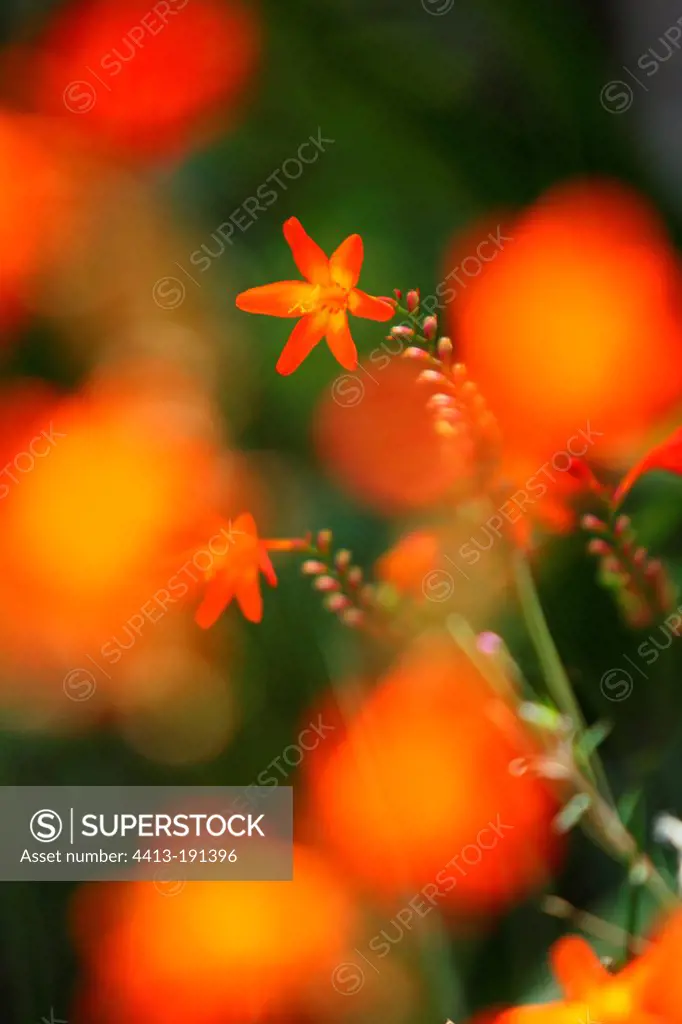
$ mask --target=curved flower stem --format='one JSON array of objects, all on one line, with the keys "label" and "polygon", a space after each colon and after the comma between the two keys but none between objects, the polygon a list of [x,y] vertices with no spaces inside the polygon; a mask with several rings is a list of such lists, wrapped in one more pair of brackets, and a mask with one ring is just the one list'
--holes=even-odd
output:
[{"label": "curved flower stem", "polygon": [[[548,627],[533,578],[525,556],[516,551],[513,556],[515,581],[525,622],[542,668],[550,694],[561,711],[568,716],[578,732],[584,732],[586,724]],[[601,762],[595,751],[585,765],[592,781],[596,783],[609,804],[613,805],[613,797]]]},{"label": "curved flower stem", "polygon": [[[588,777],[579,776],[580,789],[590,797],[590,809],[584,818],[591,826],[603,847],[631,869],[643,868],[642,882],[662,905],[668,907],[679,906],[679,900],[647,856],[641,852],[635,839],[623,824],[615,808],[603,767],[597,755],[593,753],[591,759],[585,765]],[[545,675],[549,690],[558,707],[567,715],[578,730],[582,731],[585,726],[583,717],[551,636],[526,559],[521,553],[515,553],[515,575],[524,617]]]}]

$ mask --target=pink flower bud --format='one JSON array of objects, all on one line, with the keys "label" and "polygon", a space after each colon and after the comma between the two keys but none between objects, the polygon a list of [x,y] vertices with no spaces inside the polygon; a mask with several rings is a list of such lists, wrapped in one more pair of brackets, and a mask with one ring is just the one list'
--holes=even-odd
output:
[{"label": "pink flower bud", "polygon": [[340,593],[334,593],[328,595],[324,600],[324,604],[326,609],[337,614],[345,610],[350,607],[350,601],[346,596]]},{"label": "pink flower bud", "polygon": [[447,337],[441,337],[437,344],[437,352],[438,356],[441,360],[446,361],[452,356],[453,350],[452,341]]},{"label": "pink flower bud", "polygon": [[343,570],[347,568],[351,560],[351,551],[344,549],[340,549],[337,553],[334,560],[335,565],[338,570]]},{"label": "pink flower bud", "polygon": [[317,546],[319,550],[325,553],[327,552],[332,541],[332,531],[327,529],[318,532],[317,539]]},{"label": "pink flower bud", "polygon": [[606,528],[606,524],[593,514],[587,514],[582,517],[581,524],[584,529],[590,532],[604,532]]},{"label": "pink flower bud", "polygon": [[390,337],[400,340],[410,340],[414,338],[414,330],[406,325],[397,325],[392,327],[390,333]]},{"label": "pink flower bud", "polygon": [[410,347],[401,354],[403,358],[410,358],[425,361],[431,360],[430,354],[423,349],[416,347]]},{"label": "pink flower bud", "polygon": [[427,340],[431,342],[435,339],[438,329],[438,322],[436,316],[427,316],[423,323],[423,333]]},{"label": "pink flower bud", "polygon": [[302,565],[301,570],[304,575],[318,575],[321,573],[327,572],[327,566],[323,562],[315,560],[306,560]]},{"label": "pink flower bud", "polygon": [[408,312],[414,312],[419,305],[420,299],[420,294],[418,289],[412,289],[407,294],[407,306]]},{"label": "pink flower bud", "polygon": [[450,395],[443,393],[436,393],[430,396],[426,404],[428,409],[447,409],[454,408],[454,398]]},{"label": "pink flower bud", "polygon": [[362,625],[365,616],[361,610],[356,608],[348,608],[340,613],[340,620],[346,625],[352,628]]},{"label": "pink flower bud", "polygon": [[631,521],[629,517],[625,515],[619,515],[615,523],[615,532],[617,536],[621,537],[630,529]]},{"label": "pink flower bud", "polygon": [[447,378],[442,374],[434,370],[422,370],[417,377],[417,383],[436,383],[440,385],[447,385]]},{"label": "pink flower bud", "polygon": [[340,590],[340,585],[338,581],[329,575],[325,575],[321,576],[318,576],[313,582],[314,589],[321,592],[334,592]]}]

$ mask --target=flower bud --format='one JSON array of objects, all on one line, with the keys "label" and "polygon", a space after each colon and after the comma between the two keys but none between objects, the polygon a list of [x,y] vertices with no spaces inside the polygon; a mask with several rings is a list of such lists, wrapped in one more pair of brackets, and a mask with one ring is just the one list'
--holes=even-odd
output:
[{"label": "flower bud", "polygon": [[318,532],[317,539],[317,546],[319,550],[325,553],[327,552],[331,544],[332,538],[332,531],[327,529]]},{"label": "flower bud", "polygon": [[431,358],[428,352],[423,349],[416,347],[410,347],[401,354],[403,358],[409,358],[429,361]]},{"label": "flower bud", "polygon": [[313,582],[314,589],[321,592],[333,592],[341,590],[340,583],[334,578],[328,575],[321,576],[318,576]]},{"label": "flower bud", "polygon": [[303,564],[301,568],[303,575],[317,575],[321,573],[327,572],[327,566],[323,562],[315,560],[306,560]]},{"label": "flower bud", "polygon": [[583,529],[590,532],[604,532],[606,529],[606,524],[596,516],[592,514],[587,514],[582,517],[581,522]]},{"label": "flower bud", "polygon": [[447,337],[442,337],[438,340],[437,347],[437,353],[439,358],[444,361],[448,361],[452,355],[453,349],[452,341]]},{"label": "flower bud", "polygon": [[361,609],[353,608],[349,608],[344,610],[340,614],[340,620],[346,625],[352,628],[361,626],[365,616]]},{"label": "flower bud", "polygon": [[355,566],[348,570],[346,578],[348,583],[352,586],[358,586],[362,581],[363,575],[362,568]]},{"label": "flower bud", "polygon": [[331,593],[326,596],[324,600],[324,605],[327,610],[338,614],[350,607],[350,602],[348,598],[341,593]]},{"label": "flower bud", "polygon": [[334,560],[335,567],[339,570],[343,570],[347,568],[351,560],[351,552],[346,549],[340,549],[336,554]]},{"label": "flower bud", "polygon": [[406,298],[408,312],[412,313],[418,308],[420,301],[420,294],[418,289],[412,289],[407,294],[407,300]]},{"label": "flower bud", "polygon": [[435,316],[431,315],[431,316],[426,317],[423,323],[423,334],[429,343],[435,339],[438,329],[438,322]]},{"label": "flower bud", "polygon": [[447,378],[442,374],[435,370],[422,370],[417,377],[417,383],[436,383],[440,385],[447,385]]}]

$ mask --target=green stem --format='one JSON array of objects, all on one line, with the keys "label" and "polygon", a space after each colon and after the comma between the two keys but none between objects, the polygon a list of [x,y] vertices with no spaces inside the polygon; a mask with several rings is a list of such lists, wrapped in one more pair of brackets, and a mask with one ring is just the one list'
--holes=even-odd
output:
[{"label": "green stem", "polygon": [[[515,579],[524,619],[543,671],[550,694],[559,709],[569,717],[578,733],[584,732],[586,724],[550,632],[530,569],[524,555],[517,551],[513,556]],[[596,784],[609,803],[613,805],[613,800],[605,773],[597,754],[593,753],[585,766],[592,781]]]},{"label": "green stem", "polygon": [[[639,915],[642,886],[631,886],[628,896],[626,923],[626,931],[628,936],[637,936],[639,928]],[[643,791],[641,789],[633,812],[635,820],[630,828],[636,841],[640,847],[644,847],[646,836],[646,814]],[[624,951],[624,957],[627,962],[631,953],[630,943],[626,943]]]}]

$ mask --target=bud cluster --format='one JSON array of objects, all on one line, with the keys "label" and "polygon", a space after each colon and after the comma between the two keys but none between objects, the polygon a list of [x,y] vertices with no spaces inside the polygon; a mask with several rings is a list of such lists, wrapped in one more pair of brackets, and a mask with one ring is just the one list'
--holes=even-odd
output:
[{"label": "bud cluster", "polygon": [[323,530],[318,533],[314,543],[310,540],[307,553],[311,555],[302,565],[302,573],[312,578],[313,589],[324,595],[323,600],[324,607],[338,617],[343,624],[353,627],[359,627],[364,625],[367,607],[373,604],[373,587],[364,584],[362,568],[353,564],[351,552],[346,549],[332,550],[333,537],[331,531]]},{"label": "bud cluster", "polygon": [[650,557],[646,549],[638,544],[629,516],[619,515],[611,524],[591,514],[587,514],[581,520],[582,528],[594,535],[588,545],[588,551],[600,560],[600,580],[604,585],[613,589],[626,620],[634,628],[643,628],[657,621],[667,613],[674,601],[672,587],[666,572],[660,561]]},{"label": "bud cluster", "polygon": [[[412,325],[401,324],[392,328],[390,337],[406,344],[401,357],[423,364],[417,379],[419,383],[429,386],[431,393],[427,400],[427,407],[433,412],[435,429],[438,435],[454,445],[457,459],[463,464],[463,475],[475,480],[480,489],[485,489],[490,477],[499,462],[501,441],[499,426],[477,386],[471,379],[464,364],[453,361],[453,344],[449,337],[439,335],[438,318],[432,314],[420,318],[420,298],[418,290],[410,290],[406,297],[406,309],[397,309],[406,314]],[[403,293],[395,291],[399,303]]]}]

